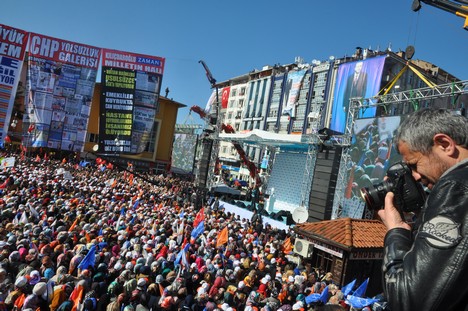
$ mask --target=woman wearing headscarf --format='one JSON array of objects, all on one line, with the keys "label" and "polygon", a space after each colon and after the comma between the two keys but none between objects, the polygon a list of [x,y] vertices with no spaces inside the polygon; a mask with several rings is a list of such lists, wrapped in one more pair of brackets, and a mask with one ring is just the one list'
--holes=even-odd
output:
[{"label": "woman wearing headscarf", "polygon": [[48,311],[49,307],[46,300],[42,297],[45,294],[47,294],[47,284],[44,282],[39,282],[34,285],[33,289],[32,294],[28,295],[25,300],[23,306],[23,310],[30,309],[44,311]]},{"label": "woman wearing headscarf", "polygon": [[69,284],[60,284],[56,286],[55,285],[52,300],[49,306],[50,310],[51,311],[58,311],[59,307],[67,300],[71,293],[73,289]]}]

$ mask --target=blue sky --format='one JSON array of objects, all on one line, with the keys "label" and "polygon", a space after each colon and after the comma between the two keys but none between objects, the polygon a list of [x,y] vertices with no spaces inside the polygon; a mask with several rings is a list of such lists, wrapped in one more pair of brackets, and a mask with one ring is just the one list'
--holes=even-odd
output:
[{"label": "blue sky", "polygon": [[247,0],[227,1],[203,0],[135,0],[131,1],[111,0],[82,0],[78,1],[56,0],[2,0],[0,8],[0,23],[25,30],[63,39],[106,48],[157,56],[167,58],[161,93],[168,87],[170,91],[168,97],[188,106],[179,111],[178,123],[200,123],[198,116],[188,117],[189,106],[197,105],[204,108],[212,90],[199,60],[204,60],[217,81],[224,81],[267,65],[292,63],[297,55],[309,63],[314,59],[324,60],[332,56],[340,57],[353,54],[357,47],[385,50],[390,44],[393,51],[404,50],[409,45],[416,47],[414,58],[429,61],[463,80],[468,80],[468,67],[467,52],[468,32],[463,29],[463,19],[454,15],[424,4],[418,13],[411,11],[412,0],[376,1]]}]

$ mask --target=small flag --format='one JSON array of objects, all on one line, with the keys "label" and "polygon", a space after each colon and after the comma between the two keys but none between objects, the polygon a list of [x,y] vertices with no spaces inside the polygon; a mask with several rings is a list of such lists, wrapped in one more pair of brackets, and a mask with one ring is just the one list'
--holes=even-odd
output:
[{"label": "small flag", "polygon": [[77,217],[72,224],[69,229],[68,232],[72,232],[76,226],[78,222],[79,218],[80,217]]},{"label": "small flag", "polygon": [[282,245],[283,249],[283,251],[286,255],[287,254],[291,253],[293,248],[290,237],[288,237],[284,242]]},{"label": "small flag", "polygon": [[78,267],[78,269],[85,270],[83,269],[87,269],[90,267],[94,267],[95,261],[96,245],[93,244],[86,255],[79,264]]},{"label": "small flag", "polygon": [[197,214],[195,218],[193,223],[193,227],[196,228],[200,222],[204,221],[204,207],[202,207]]},{"label": "small flag", "polygon": [[175,261],[174,260],[175,265],[180,264],[180,263],[185,267],[189,267],[189,263],[187,257],[187,252],[190,246],[190,245],[188,242],[181,250],[177,255]]},{"label": "small flag", "polygon": [[352,306],[354,308],[359,310],[374,303],[379,301],[379,299],[369,298],[365,298],[357,297],[352,295],[348,295],[345,300],[345,303]]},{"label": "small flag", "polygon": [[192,230],[191,236],[193,239],[197,239],[200,234],[204,232],[204,221],[201,221],[196,228]]},{"label": "small flag", "polygon": [[355,283],[356,283],[356,279],[354,279],[354,280],[347,284],[348,285],[343,286],[341,290],[345,298],[350,292],[351,292],[354,287]]},{"label": "small flag", "polygon": [[307,296],[306,295],[305,302],[308,304],[320,301],[324,303],[325,305],[328,301],[328,286],[323,289],[322,293],[313,293]]},{"label": "small flag", "polygon": [[72,311],[76,311],[77,310],[82,298],[84,289],[83,285],[80,284],[75,287],[69,298],[73,303]]},{"label": "small flag", "polygon": [[226,225],[221,231],[219,234],[216,245],[216,249],[217,248],[221,246],[226,243],[227,243],[228,239],[228,228]]},{"label": "small flag", "polygon": [[363,297],[365,294],[368,284],[369,278],[367,278],[356,290],[355,292],[354,290],[353,296],[358,297]]}]

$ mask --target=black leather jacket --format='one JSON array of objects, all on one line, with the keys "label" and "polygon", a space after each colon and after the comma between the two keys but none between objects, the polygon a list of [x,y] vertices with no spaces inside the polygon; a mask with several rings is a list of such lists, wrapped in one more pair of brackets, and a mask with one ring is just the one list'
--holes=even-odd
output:
[{"label": "black leather jacket", "polygon": [[384,240],[385,252],[383,267],[383,281],[385,294],[392,311],[403,310],[468,310],[468,162],[463,162],[453,167],[443,175],[433,188],[419,217],[419,224],[414,234],[408,230],[397,228],[388,231]]}]

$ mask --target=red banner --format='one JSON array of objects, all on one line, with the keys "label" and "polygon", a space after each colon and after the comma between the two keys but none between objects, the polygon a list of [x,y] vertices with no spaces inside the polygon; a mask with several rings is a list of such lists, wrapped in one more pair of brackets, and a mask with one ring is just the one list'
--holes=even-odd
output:
[{"label": "red banner", "polygon": [[29,49],[31,55],[44,59],[52,60],[58,62],[82,67],[86,67],[96,69],[98,68],[101,49],[96,47],[50,37],[43,35],[32,33],[30,34]]},{"label": "red banner", "polygon": [[222,108],[225,109],[228,107],[228,103],[230,92],[230,87],[224,87],[222,93]]}]

